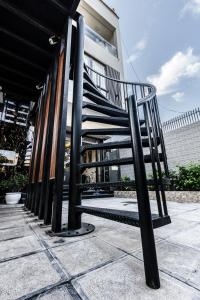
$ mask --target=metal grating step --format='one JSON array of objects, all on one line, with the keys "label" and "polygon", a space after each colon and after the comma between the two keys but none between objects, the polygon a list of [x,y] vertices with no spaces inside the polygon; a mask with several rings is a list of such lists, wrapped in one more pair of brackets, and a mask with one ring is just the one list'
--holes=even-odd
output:
[{"label": "metal grating step", "polygon": [[[86,145],[81,148],[81,152],[83,153],[88,150],[93,150],[108,149],[125,149],[133,147],[130,140],[124,140],[126,141],[122,141],[110,142],[106,143],[94,144]],[[142,138],[142,146],[145,147],[149,147],[149,140],[148,138],[144,138],[143,140]],[[157,145],[161,144],[160,143],[160,139],[158,137],[157,139]],[[153,138],[152,140],[152,144],[154,144]]]},{"label": "metal grating step", "polygon": [[[101,167],[117,165],[124,165],[133,164],[134,162],[133,157],[127,157],[129,158],[124,158],[111,160],[99,161],[101,162],[86,163],[80,164],[80,168],[83,169],[90,168]],[[144,162],[146,163],[150,163],[152,162],[151,155],[144,155]],[[160,161],[163,161],[163,155],[160,153],[159,155]]]},{"label": "metal grating step", "polygon": [[[130,135],[130,129],[128,128],[103,128],[101,129],[83,129],[81,132],[82,137],[87,136],[93,136],[98,135],[103,136],[101,135],[109,136],[113,135],[122,136]],[[142,127],[140,128],[141,132],[142,137],[143,136],[147,136],[147,131],[146,127]]]},{"label": "metal grating step", "polygon": [[[140,227],[139,219],[139,215],[138,212],[127,211],[111,209],[104,208],[100,208],[84,206],[76,206],[76,208],[78,212],[90,214],[95,216],[100,217],[118,222],[127,224],[132,226],[139,227]],[[152,214],[153,229],[154,228],[158,228],[160,227],[171,223],[170,217],[168,216],[160,217],[160,216],[156,214]]]},{"label": "metal grating step", "polygon": [[125,111],[121,109],[121,110],[108,107],[106,107],[103,105],[98,105],[93,103],[87,102],[83,102],[83,106],[81,107],[85,108],[101,113],[107,115],[115,117],[127,117],[128,119],[128,113]]},{"label": "metal grating step", "polygon": [[105,107],[109,107],[115,109],[119,109],[121,108],[116,106],[110,102],[108,102],[108,100],[102,96],[94,94],[94,93],[84,90],[84,95],[83,93],[84,97],[85,97],[90,100],[99,105],[101,105]]},{"label": "metal grating step", "polygon": [[102,94],[94,85],[84,78],[84,80],[83,84],[84,90],[88,91],[92,93],[96,96],[98,96],[104,98],[106,100],[107,100],[106,97],[105,98]]},{"label": "metal grating step", "polygon": [[129,122],[128,118],[116,117],[101,116],[87,115],[82,115],[82,122],[86,122],[87,121],[101,123],[105,124],[114,125],[120,126],[129,127]]}]

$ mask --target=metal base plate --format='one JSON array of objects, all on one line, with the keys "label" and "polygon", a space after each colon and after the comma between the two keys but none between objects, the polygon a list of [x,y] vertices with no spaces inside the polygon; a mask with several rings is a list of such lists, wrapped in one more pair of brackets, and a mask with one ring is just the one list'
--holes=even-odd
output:
[{"label": "metal base plate", "polygon": [[69,230],[68,227],[69,226],[63,227],[62,231],[58,233],[55,233],[51,231],[46,232],[51,236],[66,237],[72,237],[84,235],[88,234],[94,231],[95,230],[95,226],[91,224],[86,223],[82,223],[81,228],[74,230]]}]

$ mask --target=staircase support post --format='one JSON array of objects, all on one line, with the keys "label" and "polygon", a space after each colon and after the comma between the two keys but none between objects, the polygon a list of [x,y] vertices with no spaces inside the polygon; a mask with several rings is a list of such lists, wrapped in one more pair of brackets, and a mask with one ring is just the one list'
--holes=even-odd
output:
[{"label": "staircase support post", "polygon": [[61,51],[63,51],[64,58],[63,67],[62,79],[61,84],[62,85],[61,90],[59,109],[59,119],[57,133],[58,136],[57,139],[56,164],[55,169],[55,180],[53,197],[52,216],[52,233],[58,233],[62,231],[62,208],[63,194],[64,172],[65,145],[66,131],[67,119],[68,97],[69,80],[70,66],[71,48],[72,30],[72,18],[68,17],[64,31],[64,37],[61,41]]},{"label": "staircase support post", "polygon": [[75,54],[74,77],[73,101],[72,116],[71,148],[70,165],[69,197],[68,222],[68,232],[65,233],[69,236],[76,235],[80,235],[88,233],[94,230],[94,226],[87,224],[82,224],[81,219],[81,213],[77,211],[76,206],[81,204],[81,194],[79,186],[77,185],[81,183],[80,156],[81,157],[80,149],[81,145],[81,137],[82,115],[83,84],[84,58],[84,21],[83,16],[80,15],[77,22],[76,52]]},{"label": "staircase support post", "polygon": [[134,95],[128,98],[128,109],[129,115],[131,136],[132,144],[132,148],[134,165],[136,188],[138,203],[139,216],[141,236],[142,243],[144,264],[146,280],[146,284],[150,287],[154,289],[160,288],[160,283],[158,267],[156,251],[153,229],[149,197],[147,183],[143,152],[141,137],[139,121],[136,100]]}]

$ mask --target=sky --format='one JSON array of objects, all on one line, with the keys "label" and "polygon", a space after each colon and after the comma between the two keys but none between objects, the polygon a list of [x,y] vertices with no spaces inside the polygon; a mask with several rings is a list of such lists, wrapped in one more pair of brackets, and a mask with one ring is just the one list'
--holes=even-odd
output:
[{"label": "sky", "polygon": [[165,121],[183,113],[194,109],[200,106],[200,0],[105,0],[105,2],[115,9],[120,18],[120,24],[124,61],[125,79],[135,81],[138,79],[143,82],[151,82],[156,86],[157,90],[160,111],[162,120]]}]

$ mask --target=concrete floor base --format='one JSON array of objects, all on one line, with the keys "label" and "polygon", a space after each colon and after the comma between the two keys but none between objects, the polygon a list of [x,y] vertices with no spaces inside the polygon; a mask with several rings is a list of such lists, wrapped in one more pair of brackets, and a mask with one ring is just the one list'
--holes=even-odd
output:
[{"label": "concrete floor base", "polygon": [[[23,210],[22,206],[9,207],[4,205],[0,206],[0,300],[25,299],[59,300],[63,299],[72,300],[158,300],[172,300],[176,299],[191,300],[200,300],[200,204],[194,203],[181,203],[169,202],[169,213],[172,219],[172,224],[155,230],[156,245],[160,272],[161,286],[160,290],[152,290],[146,286],[144,272],[141,247],[140,230],[130,226],[89,215],[83,215],[83,222],[95,224],[95,230],[89,234],[76,237],[50,236],[46,234],[46,230],[51,230],[51,226],[41,227],[42,221],[35,221],[35,217]],[[104,199],[83,200],[84,205],[136,211],[137,207],[135,199],[111,198]],[[63,224],[67,224],[67,203],[63,203]],[[156,203],[151,201],[152,211],[156,212]]]}]

